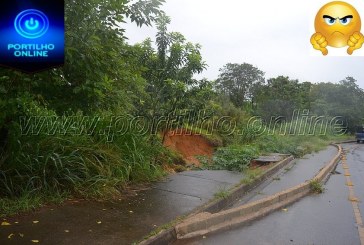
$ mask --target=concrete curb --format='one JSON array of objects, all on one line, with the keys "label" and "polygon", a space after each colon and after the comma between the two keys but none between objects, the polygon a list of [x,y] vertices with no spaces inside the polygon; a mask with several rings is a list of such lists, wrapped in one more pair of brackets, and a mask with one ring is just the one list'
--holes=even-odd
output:
[{"label": "concrete curb", "polygon": [[[288,157],[279,162],[264,172],[259,178],[255,179],[252,183],[248,184],[243,184],[233,188],[229,192],[229,196],[223,199],[213,200],[202,206],[192,211],[186,218],[186,221],[193,217],[202,213],[216,213],[234,203],[238,199],[258,186],[264,182],[270,177],[289,164],[294,160],[294,156],[288,156]],[[164,230],[157,234],[139,243],[141,245],[165,245],[169,244],[177,239],[177,234],[175,228],[169,228],[171,229]]]},{"label": "concrete curb", "polygon": [[240,185],[231,189],[229,193],[228,197],[210,202],[200,208],[199,207],[199,212],[205,212],[214,213],[218,212],[232,204],[237,200],[261,184],[281,169],[286,166],[294,160],[294,156],[289,156],[276,164],[267,170],[260,176],[251,183],[247,184]]},{"label": "concrete curb", "polygon": [[239,207],[212,214],[210,213],[204,212],[187,219],[175,227],[175,231],[178,239],[187,239],[231,228],[253,220],[290,204],[309,194],[311,191],[310,186],[310,182],[314,180],[321,182],[325,181],[328,177],[330,173],[336,167],[342,153],[342,149],[340,145],[334,145],[338,148],[338,152],[332,160],[316,174],[314,178],[294,187],[257,201],[243,205]]},{"label": "concrete curb", "polygon": [[345,140],[347,141],[336,142],[332,143],[338,145],[340,144],[353,143],[357,143],[357,141],[355,140]]},{"label": "concrete curb", "polygon": [[311,180],[315,180],[321,182],[321,183],[326,181],[328,176],[329,176],[329,173],[333,171],[336,167],[339,159],[342,154],[342,148],[341,146],[336,144],[331,144],[338,148],[338,152],[332,160],[323,168],[319,171],[319,173]]}]

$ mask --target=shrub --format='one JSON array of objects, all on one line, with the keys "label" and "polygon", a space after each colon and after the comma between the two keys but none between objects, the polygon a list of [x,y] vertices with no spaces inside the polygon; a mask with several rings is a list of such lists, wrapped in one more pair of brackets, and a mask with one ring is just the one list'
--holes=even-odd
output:
[{"label": "shrub", "polygon": [[251,161],[259,155],[259,152],[256,147],[248,145],[242,145],[244,146],[237,145],[234,145],[222,148],[219,148],[216,152],[213,157],[213,162],[209,169],[215,169],[217,170],[222,169],[234,171],[244,171],[249,165]]}]

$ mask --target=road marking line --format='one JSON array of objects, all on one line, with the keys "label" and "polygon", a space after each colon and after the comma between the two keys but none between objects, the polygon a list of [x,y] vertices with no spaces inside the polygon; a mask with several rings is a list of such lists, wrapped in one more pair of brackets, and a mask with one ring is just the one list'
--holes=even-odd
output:
[{"label": "road marking line", "polygon": [[360,200],[356,197],[350,196],[349,199],[349,201],[354,202],[360,202]]},{"label": "road marking line", "polygon": [[355,218],[357,225],[357,227],[359,234],[360,241],[361,245],[364,245],[364,227],[362,218],[358,204],[359,200],[360,199],[356,198],[352,181],[351,182],[349,167],[346,162],[346,155],[342,155],[342,165],[345,170],[346,184],[348,186],[349,192],[349,201],[351,202]]}]

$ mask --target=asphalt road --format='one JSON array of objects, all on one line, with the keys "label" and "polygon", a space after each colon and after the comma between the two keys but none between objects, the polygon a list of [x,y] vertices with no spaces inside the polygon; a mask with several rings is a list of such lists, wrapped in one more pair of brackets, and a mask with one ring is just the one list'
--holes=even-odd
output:
[{"label": "asphalt road", "polygon": [[8,218],[7,221],[11,226],[0,226],[0,245],[13,245],[34,244],[33,240],[37,240],[39,244],[48,245],[119,245],[130,244],[141,239],[154,229],[176,218],[189,212],[214,198],[214,194],[222,190],[226,190],[235,186],[243,178],[243,174],[226,171],[187,171],[182,173],[171,175],[165,181],[153,184],[151,188],[133,193],[127,198],[110,202],[82,201],[73,201],[60,206],[49,206],[36,211]]},{"label": "asphalt road", "polygon": [[[281,210],[237,229],[215,234],[189,241],[177,242],[177,244],[213,244],[236,245],[241,244],[254,245],[275,244],[324,245],[357,245],[364,244],[363,236],[361,242],[359,233],[364,228],[358,224],[364,217],[364,144],[345,144],[343,146],[347,159],[340,162],[336,170],[339,173],[331,175],[325,186],[325,192],[322,194],[311,195]],[[349,171],[351,176],[345,176]],[[357,200],[353,200],[354,196]],[[361,213],[357,213],[359,209]]]},{"label": "asphalt road", "polygon": [[331,160],[333,156],[337,154],[337,148],[333,146],[330,146],[325,149],[321,151],[314,153],[308,154],[300,159],[296,159],[294,163],[291,167],[284,168],[277,174],[272,178],[272,182],[268,181],[268,185],[256,188],[252,193],[251,192],[252,196],[248,195],[244,197],[233,206],[236,207],[245,204],[245,203],[255,201],[264,198],[268,196],[290,188],[302,183],[308,180],[313,178],[317,173],[322,168]]}]

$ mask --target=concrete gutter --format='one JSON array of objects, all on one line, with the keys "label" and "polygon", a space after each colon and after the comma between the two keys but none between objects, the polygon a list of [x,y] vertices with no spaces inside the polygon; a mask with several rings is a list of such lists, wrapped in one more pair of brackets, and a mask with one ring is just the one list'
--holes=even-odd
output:
[{"label": "concrete gutter", "polygon": [[254,202],[243,205],[239,207],[226,210],[219,213],[215,213],[203,212],[187,219],[175,227],[175,234],[177,235],[177,239],[187,239],[219,231],[230,229],[266,215],[274,211],[282,208],[294,202],[307,195],[311,192],[310,183],[312,181],[325,182],[329,175],[336,167],[342,153],[342,147],[339,145],[333,145],[338,148],[338,152],[332,160],[316,174],[314,178],[296,186],[276,194]]},{"label": "concrete gutter", "polygon": [[248,184],[243,184],[236,187],[230,190],[229,194],[226,198],[215,200],[207,204],[200,208],[199,212],[205,212],[214,213],[218,212],[227,207],[233,204],[240,198],[261,184],[281,169],[285,167],[289,164],[294,160],[294,156],[288,156],[288,157],[277,163],[275,165],[268,169],[260,176]]},{"label": "concrete gutter", "polygon": [[[293,155],[288,157],[279,162],[275,164],[270,168],[265,171],[262,175],[257,178],[251,183],[247,184],[243,184],[235,187],[230,190],[228,197],[211,201],[204,205],[198,208],[188,215],[185,220],[189,220],[198,215],[202,213],[216,213],[227,207],[231,205],[237,200],[264,182],[281,169],[290,164],[294,159]],[[165,245],[169,244],[177,239],[176,228],[172,227],[157,234],[139,243],[141,245]]]},{"label": "concrete gutter", "polygon": [[355,143],[358,141],[354,140],[345,140],[347,141],[336,142],[332,144],[338,144],[336,145],[343,144],[351,143]]}]

